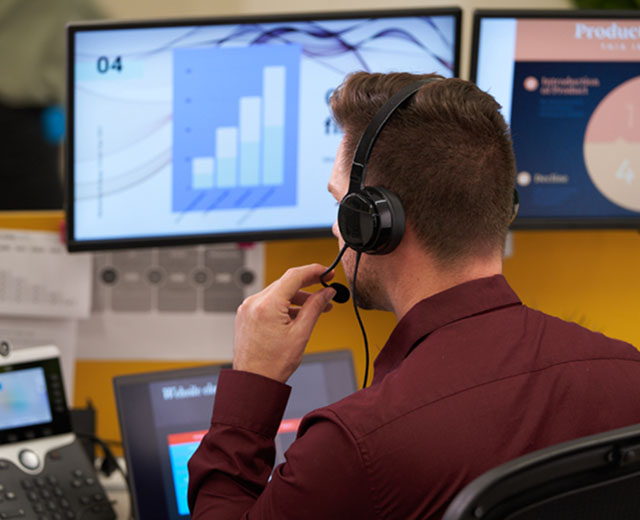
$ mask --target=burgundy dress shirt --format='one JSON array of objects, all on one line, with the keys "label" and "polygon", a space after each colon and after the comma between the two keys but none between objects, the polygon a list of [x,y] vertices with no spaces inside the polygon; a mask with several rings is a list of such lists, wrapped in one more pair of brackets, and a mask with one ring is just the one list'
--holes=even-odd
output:
[{"label": "burgundy dress shirt", "polygon": [[640,422],[640,353],[632,346],[523,306],[502,275],[467,282],[419,302],[397,325],[375,363],[373,385],[334,404],[307,414],[300,425],[297,439],[286,453],[286,462],[276,468],[269,482],[274,458],[274,440],[289,394],[290,387],[254,374],[230,370],[220,375],[211,428],[190,461],[189,501],[193,519],[324,519],[438,519],[457,491],[484,471],[524,453],[566,440]]}]

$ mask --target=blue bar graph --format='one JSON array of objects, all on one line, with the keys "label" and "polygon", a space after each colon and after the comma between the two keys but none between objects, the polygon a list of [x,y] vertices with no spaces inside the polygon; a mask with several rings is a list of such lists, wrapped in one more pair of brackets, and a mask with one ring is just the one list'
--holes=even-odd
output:
[{"label": "blue bar graph", "polygon": [[285,116],[286,88],[286,69],[282,66],[264,67],[263,74],[264,96],[265,101],[264,112],[264,129],[263,150],[264,172],[263,182],[267,185],[279,185],[283,183],[284,161]]},{"label": "blue bar graph", "polygon": [[259,186],[260,182],[260,157],[261,123],[262,101],[261,97],[242,97],[240,100],[240,111],[239,115],[240,123],[240,186]]},{"label": "blue bar graph", "polygon": [[238,129],[235,127],[221,127],[216,129],[216,138],[215,136],[216,147],[215,154],[217,158],[218,168],[218,175],[217,186],[220,188],[234,188],[237,184],[238,153],[237,152],[238,148],[237,141]]},{"label": "blue bar graph", "polygon": [[299,45],[283,44],[279,45],[255,45],[244,47],[178,49],[174,50],[173,177],[172,211],[180,212],[296,205],[297,192],[298,86],[302,51]]},{"label": "blue bar graph", "polygon": [[214,176],[215,160],[213,157],[194,157],[192,160],[192,184],[195,189],[208,189],[213,187]]}]

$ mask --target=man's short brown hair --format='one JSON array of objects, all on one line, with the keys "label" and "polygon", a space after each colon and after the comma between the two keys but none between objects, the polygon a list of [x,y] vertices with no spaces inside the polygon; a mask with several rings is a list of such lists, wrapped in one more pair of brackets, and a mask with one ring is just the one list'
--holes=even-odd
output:
[{"label": "man's short brown hair", "polygon": [[379,108],[395,93],[403,87],[421,79],[440,78],[425,85],[391,116],[374,146],[366,172],[366,184],[382,186],[394,192],[403,203],[408,224],[412,226],[425,248],[445,265],[477,255],[489,254],[503,247],[512,214],[515,172],[515,160],[508,127],[495,100],[472,83],[459,79],[445,79],[435,75],[416,75],[405,73],[377,74],[359,72],[350,75],[332,95],[331,104],[335,120],[345,131],[344,146],[347,172],[361,134]]}]

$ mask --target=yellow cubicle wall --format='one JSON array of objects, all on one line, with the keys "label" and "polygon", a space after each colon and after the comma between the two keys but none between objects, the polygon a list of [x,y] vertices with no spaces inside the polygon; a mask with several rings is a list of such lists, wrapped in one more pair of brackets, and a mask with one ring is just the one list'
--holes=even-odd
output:
[{"label": "yellow cubicle wall", "polygon": [[[509,282],[525,304],[567,320],[574,321],[610,336],[628,341],[640,348],[640,233],[635,231],[522,231],[514,233],[513,255],[505,260],[504,271]],[[309,345],[310,352],[338,348],[352,348],[359,376],[363,376],[364,360],[361,335],[350,304],[338,306],[329,314],[321,318]],[[330,263],[336,254],[335,240],[324,239],[312,241],[286,241],[270,243],[267,247],[265,280],[269,282],[278,277],[288,266],[313,262]],[[373,357],[379,352],[396,321],[391,314],[365,310],[362,314],[369,338]],[[335,279],[345,281],[341,271]]]},{"label": "yellow cubicle wall", "polygon": [[53,211],[22,211],[0,212],[0,229],[16,229],[42,231],[61,231],[64,221],[64,215],[62,211]]},{"label": "yellow cubicle wall", "polygon": [[[529,231],[514,233],[513,255],[505,261],[505,275],[525,304],[564,319],[574,321],[613,337],[629,341],[640,348],[640,233],[633,231]],[[110,361],[79,359],[76,365],[75,392],[72,401],[76,406],[83,406],[89,398],[98,410],[98,434],[105,439],[118,439],[119,435],[111,382],[115,375],[185,367],[203,363],[202,360],[167,361],[160,358],[156,361]],[[358,378],[361,382],[364,372],[364,355],[361,334],[350,304],[336,305],[333,311],[321,317],[308,346],[310,352],[347,348],[353,351]],[[267,244],[265,256],[265,282],[270,283],[290,266],[316,262],[330,264],[336,253],[336,242],[331,239],[273,241]],[[0,213],[0,228],[59,230],[63,217],[60,212],[42,212],[32,214]],[[395,324],[395,318],[389,313],[365,311],[363,317],[373,359],[377,355]],[[336,279],[344,282],[344,274],[339,272]]]}]

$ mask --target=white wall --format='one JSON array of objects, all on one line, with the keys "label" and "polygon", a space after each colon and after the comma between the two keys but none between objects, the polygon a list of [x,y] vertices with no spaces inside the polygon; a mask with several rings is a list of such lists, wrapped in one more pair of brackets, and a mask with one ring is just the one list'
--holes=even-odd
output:
[{"label": "white wall", "polygon": [[244,13],[244,0],[92,0],[111,17],[121,19],[131,19],[175,17],[214,16]]}]

